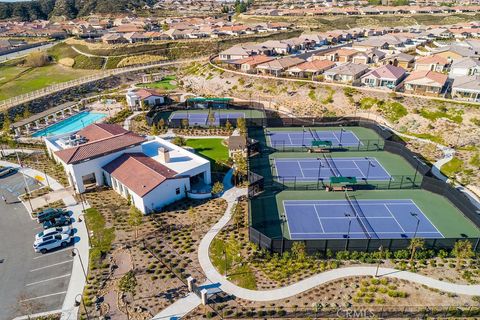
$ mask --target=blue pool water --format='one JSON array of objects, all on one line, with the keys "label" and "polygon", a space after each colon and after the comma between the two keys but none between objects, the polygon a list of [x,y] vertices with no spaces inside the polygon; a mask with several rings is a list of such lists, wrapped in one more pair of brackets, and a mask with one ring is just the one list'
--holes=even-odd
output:
[{"label": "blue pool water", "polygon": [[107,116],[106,114],[100,113],[95,113],[86,111],[77,114],[65,120],[59,122],[36,132],[31,136],[38,137],[62,134],[77,131]]}]

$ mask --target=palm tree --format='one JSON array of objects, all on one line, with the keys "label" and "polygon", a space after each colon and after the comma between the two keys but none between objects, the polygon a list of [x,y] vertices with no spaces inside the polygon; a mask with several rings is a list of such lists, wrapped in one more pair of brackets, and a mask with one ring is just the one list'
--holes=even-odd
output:
[{"label": "palm tree", "polygon": [[470,241],[466,240],[460,240],[456,242],[452,251],[452,253],[456,258],[457,259],[456,264],[456,268],[459,269],[460,265],[461,259],[466,259],[470,258],[474,256],[474,253],[472,249],[472,244]]},{"label": "palm tree", "polygon": [[410,266],[413,266],[413,259],[418,248],[419,249],[423,249],[425,244],[423,239],[419,238],[412,238],[410,241],[409,248],[411,251]]}]

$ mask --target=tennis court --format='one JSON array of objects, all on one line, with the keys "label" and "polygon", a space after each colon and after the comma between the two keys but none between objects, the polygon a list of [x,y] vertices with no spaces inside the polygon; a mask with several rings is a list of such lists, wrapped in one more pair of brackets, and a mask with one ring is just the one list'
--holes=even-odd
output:
[{"label": "tennis court", "polygon": [[266,134],[271,147],[291,146],[294,147],[311,146],[313,141],[330,141],[333,146],[342,146],[349,147],[362,145],[362,143],[354,132],[342,129],[333,131],[329,130],[322,130],[306,128],[300,131],[268,130]]},{"label": "tennis court", "polygon": [[357,239],[394,239],[418,237],[423,238],[440,238],[444,237],[419,208],[412,199],[357,200],[354,196],[348,196],[343,200],[284,200],[283,205],[291,240],[326,239],[344,239],[348,238]]},{"label": "tennis court", "polygon": [[303,158],[299,159],[285,158],[274,158],[274,165],[278,178],[284,181],[316,181],[320,179],[328,180],[331,177],[354,177],[358,179],[382,181],[390,180],[391,176],[376,158],[370,157],[333,158],[325,155],[320,158]]},{"label": "tennis court", "polygon": [[[169,122],[175,122],[179,123],[183,120],[188,120],[188,124],[191,126],[205,126],[209,124],[209,112],[210,111],[206,110],[202,112],[173,112],[169,118]],[[245,114],[240,112],[213,112],[213,122],[211,125],[219,126],[220,125],[224,126],[228,120],[232,125],[235,125],[238,118],[245,118]]]}]

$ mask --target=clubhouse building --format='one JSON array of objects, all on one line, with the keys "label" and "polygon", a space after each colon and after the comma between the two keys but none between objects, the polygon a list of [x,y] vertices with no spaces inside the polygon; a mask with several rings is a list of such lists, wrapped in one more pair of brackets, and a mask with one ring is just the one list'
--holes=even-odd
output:
[{"label": "clubhouse building", "polygon": [[62,164],[66,172],[70,185],[74,187],[76,191],[82,193],[92,188],[106,185],[114,189],[117,193],[130,200],[132,204],[145,214],[158,210],[166,205],[188,196],[199,198],[210,196],[209,192],[197,192],[201,189],[208,190],[211,183],[211,170],[209,161],[195,154],[158,137],[148,138],[143,137],[114,124],[92,124],[74,133],[59,135],[45,138],[46,147],[49,153],[57,162]]}]

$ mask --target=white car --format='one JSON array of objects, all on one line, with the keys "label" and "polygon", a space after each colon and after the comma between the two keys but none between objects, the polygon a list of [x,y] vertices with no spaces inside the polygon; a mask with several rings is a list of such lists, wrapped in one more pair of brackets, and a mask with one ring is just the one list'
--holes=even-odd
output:
[{"label": "white car", "polygon": [[37,241],[42,238],[48,236],[50,236],[58,234],[66,234],[70,235],[72,230],[70,226],[65,226],[61,227],[57,227],[49,228],[35,235],[35,241]]},{"label": "white car", "polygon": [[33,245],[35,252],[38,252],[45,253],[50,250],[60,247],[66,247],[71,241],[71,236],[66,234],[56,234],[58,235],[53,235],[44,237],[39,239],[38,241],[36,240]]}]

